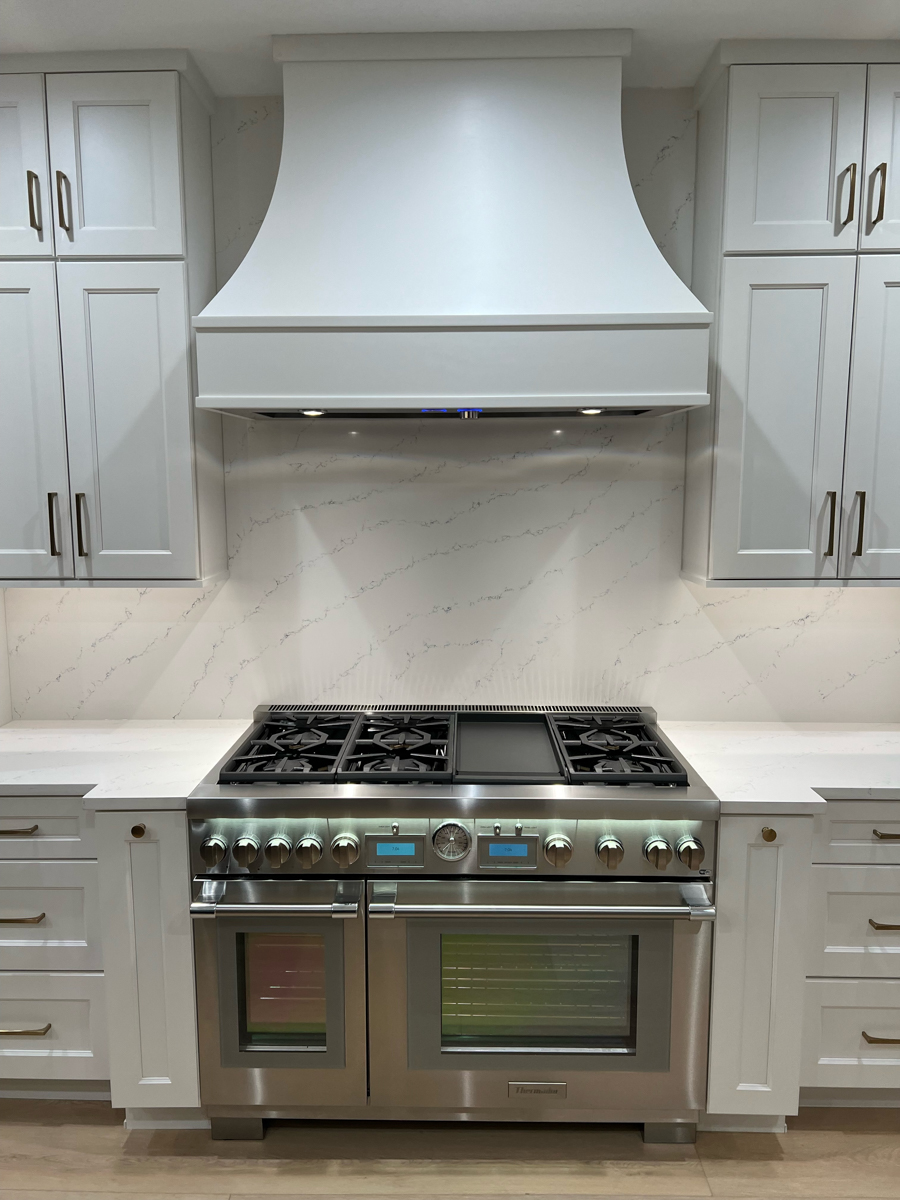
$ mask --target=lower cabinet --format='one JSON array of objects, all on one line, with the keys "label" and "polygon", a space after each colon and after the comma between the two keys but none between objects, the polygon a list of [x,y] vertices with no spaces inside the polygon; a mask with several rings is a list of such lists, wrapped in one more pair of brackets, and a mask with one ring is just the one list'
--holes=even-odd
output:
[{"label": "lower cabinet", "polygon": [[0,976],[0,1079],[106,1079],[109,1073],[106,1037],[106,1003],[103,972],[1,971]]},{"label": "lower cabinet", "polygon": [[112,1103],[117,1107],[199,1107],[199,1087],[192,947],[189,910],[189,869],[186,815],[181,811],[137,813],[99,812],[96,821],[100,875],[101,917],[105,971],[109,999],[109,1073]]},{"label": "lower cabinet", "polygon": [[900,979],[809,979],[806,986],[801,1084],[810,1087],[900,1088]]},{"label": "lower cabinet", "polygon": [[784,1116],[798,1111],[800,1079],[800,1047],[805,978],[806,906],[814,818],[803,816],[773,817],[723,816],[720,823],[710,1035],[708,1113]]}]

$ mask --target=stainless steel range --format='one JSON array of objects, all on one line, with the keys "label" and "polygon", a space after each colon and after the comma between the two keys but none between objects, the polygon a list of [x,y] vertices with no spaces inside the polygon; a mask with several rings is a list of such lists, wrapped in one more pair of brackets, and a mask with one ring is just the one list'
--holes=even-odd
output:
[{"label": "stainless steel range", "polygon": [[718,800],[659,734],[653,709],[621,706],[373,706],[279,704],[257,709],[253,729],[188,800],[202,1095],[216,1137],[262,1136],[265,1118],[310,1118],[640,1122],[648,1141],[692,1141],[705,1096],[709,980]]}]

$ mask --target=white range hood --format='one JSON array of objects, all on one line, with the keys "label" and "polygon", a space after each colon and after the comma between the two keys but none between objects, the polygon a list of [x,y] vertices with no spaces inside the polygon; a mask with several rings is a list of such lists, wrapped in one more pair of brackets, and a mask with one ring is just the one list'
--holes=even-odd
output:
[{"label": "white range hood", "polygon": [[275,57],[284,63],[284,142],[276,189],[260,232],[239,269],[194,322],[197,338],[200,407],[283,416],[308,410],[338,413],[531,414],[588,408],[659,413],[706,404],[709,314],[665,262],[642,220],[627,176],[621,132],[621,58],[631,50],[628,30],[533,33],[340,35],[275,38]]}]

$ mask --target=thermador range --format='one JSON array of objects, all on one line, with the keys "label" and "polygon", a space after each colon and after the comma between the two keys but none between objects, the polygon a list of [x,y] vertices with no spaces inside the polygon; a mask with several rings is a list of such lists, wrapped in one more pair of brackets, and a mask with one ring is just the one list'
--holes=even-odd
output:
[{"label": "thermador range", "polygon": [[705,1092],[717,799],[659,734],[652,708],[616,706],[375,706],[277,704],[257,709],[253,729],[188,800],[202,1099],[211,1117],[213,1137],[260,1137],[267,1118],[642,1122],[646,1141],[692,1141]]}]

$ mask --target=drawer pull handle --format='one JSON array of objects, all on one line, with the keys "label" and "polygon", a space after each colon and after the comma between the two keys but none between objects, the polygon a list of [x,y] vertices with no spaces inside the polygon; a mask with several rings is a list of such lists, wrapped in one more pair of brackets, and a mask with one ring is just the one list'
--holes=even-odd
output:
[{"label": "drawer pull handle", "polygon": [[873,929],[883,931],[900,931],[900,924],[886,924],[877,922],[870,918],[868,922]]},{"label": "drawer pull handle", "polygon": [[900,833],[885,833],[873,828],[873,834],[877,839],[882,840],[900,841]]},{"label": "drawer pull handle", "polygon": [[36,824],[29,827],[13,829],[0,829],[0,837],[22,837],[33,836],[37,833],[39,826]]},{"label": "drawer pull handle", "polygon": [[863,1030],[861,1035],[866,1042],[870,1044],[891,1045],[900,1045],[900,1038],[884,1038],[872,1036]]},{"label": "drawer pull handle", "polygon": [[51,1023],[48,1023],[41,1028],[33,1029],[0,1028],[0,1036],[44,1036],[51,1030]]},{"label": "drawer pull handle", "polygon": [[4,918],[0,918],[0,924],[40,924],[45,918],[47,914],[43,912],[35,916],[27,917],[19,917],[15,918],[11,917]]}]

